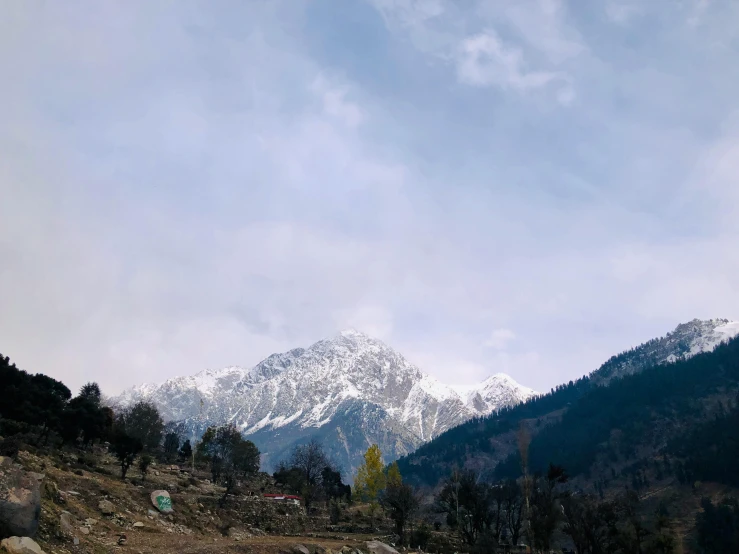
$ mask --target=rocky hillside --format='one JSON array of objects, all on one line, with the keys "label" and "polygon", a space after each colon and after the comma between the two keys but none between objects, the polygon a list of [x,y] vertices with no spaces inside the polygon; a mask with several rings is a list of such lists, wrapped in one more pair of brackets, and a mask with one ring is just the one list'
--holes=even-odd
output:
[{"label": "rocky hillside", "polygon": [[[67,554],[121,552],[171,554],[196,553],[234,553],[275,554],[289,552],[315,554],[368,554],[394,551],[381,542],[391,535],[390,523],[383,518],[374,521],[379,533],[370,528],[370,519],[345,509],[334,525],[321,505],[308,516],[303,506],[266,499],[262,493],[285,493],[268,474],[260,473],[242,484],[241,490],[224,500],[224,489],[211,483],[208,474],[182,466],[153,464],[146,479],[136,478],[121,479],[117,460],[100,447],[88,452],[54,449],[33,453],[21,450],[16,461],[0,456],[0,550],[9,554]],[[169,497],[172,511],[168,513],[152,500],[155,493]]]},{"label": "rocky hillside", "polygon": [[147,384],[132,388],[111,401],[118,405],[126,405],[143,398],[156,404],[167,421],[181,422],[188,433],[199,435],[209,425],[233,422],[265,453],[262,462],[266,468],[283,457],[294,444],[315,437],[320,439],[346,472],[353,472],[367,447],[373,443],[379,444],[387,462],[408,453],[447,430],[467,420],[525,400],[536,393],[503,374],[495,375],[462,395],[418,369],[397,352],[380,341],[353,330],[347,330],[332,338],[320,341],[309,347],[272,355],[251,369],[233,367],[215,371],[208,370],[191,377],[178,377],[156,385]]}]

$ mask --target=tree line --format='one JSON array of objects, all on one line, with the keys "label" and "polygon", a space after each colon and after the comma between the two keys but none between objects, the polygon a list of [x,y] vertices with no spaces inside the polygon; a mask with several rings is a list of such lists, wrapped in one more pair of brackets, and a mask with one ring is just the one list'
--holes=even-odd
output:
[{"label": "tree line", "polygon": [[39,446],[54,444],[63,447],[91,448],[92,444],[106,442],[120,464],[121,478],[125,478],[129,470],[137,461],[141,477],[145,479],[149,468],[154,459],[166,462],[189,462],[194,457],[199,467],[210,469],[214,482],[224,486],[227,494],[233,491],[238,481],[258,472],[260,467],[260,452],[253,442],[243,439],[239,431],[231,425],[208,428],[194,451],[190,439],[184,439],[175,427],[167,429],[158,409],[150,402],[140,401],[116,411],[104,404],[100,387],[95,383],[86,383],[75,397],[62,382],[41,374],[32,375],[18,368],[6,357],[0,356],[0,389],[5,397],[14,399],[0,406],[0,436],[7,437],[0,446],[4,453],[15,455],[21,441]]}]

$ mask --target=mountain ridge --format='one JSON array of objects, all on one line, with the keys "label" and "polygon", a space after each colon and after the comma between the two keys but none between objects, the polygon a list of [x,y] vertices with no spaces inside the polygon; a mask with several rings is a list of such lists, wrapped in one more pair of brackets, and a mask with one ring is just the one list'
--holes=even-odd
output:
[{"label": "mountain ridge", "polygon": [[[266,460],[274,462],[293,444],[318,433],[322,427],[333,429],[337,446],[334,453],[347,468],[356,468],[364,451],[373,441],[382,445],[388,461],[407,453],[453,426],[496,409],[525,400],[536,393],[506,375],[497,374],[484,381],[466,398],[453,389],[425,373],[383,342],[353,329],[348,329],[307,347],[269,356],[250,369],[234,366],[218,370],[204,370],[193,376],[176,377],[159,384],[146,384],[128,389],[112,400],[112,404],[127,405],[139,400],[149,400],[158,406],[166,422],[178,422],[190,435],[198,435],[209,425],[233,423],[265,452]],[[345,438],[350,435],[357,438],[347,446]],[[365,430],[364,437],[357,434],[357,427]],[[353,428],[348,432],[349,419]]]}]

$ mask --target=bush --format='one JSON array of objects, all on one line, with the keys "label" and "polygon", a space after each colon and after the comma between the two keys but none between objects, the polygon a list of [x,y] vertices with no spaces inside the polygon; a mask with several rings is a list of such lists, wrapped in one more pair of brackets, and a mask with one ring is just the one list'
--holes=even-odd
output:
[{"label": "bush", "polygon": [[336,499],[332,499],[329,504],[329,518],[332,525],[338,524],[341,520],[343,513],[343,509],[341,503]]},{"label": "bush", "polygon": [[138,467],[143,481],[145,480],[150,466],[153,460],[153,458],[148,454],[144,454],[140,456],[139,461]]},{"label": "bush", "polygon": [[97,466],[97,462],[96,457],[88,453],[84,453],[78,457],[78,463],[89,468],[94,468]]},{"label": "bush", "polygon": [[432,535],[431,531],[431,527],[426,522],[422,522],[419,527],[412,532],[410,536],[410,545],[412,548],[417,547],[424,550],[426,549],[430,540]]},{"label": "bush", "polygon": [[3,439],[0,443],[0,455],[12,458],[12,459],[17,460],[18,454],[22,443],[18,435],[16,435]]},{"label": "bush", "polygon": [[15,420],[7,419],[0,418],[0,436],[7,437],[15,435],[22,434],[30,432],[30,427],[27,423],[19,422]]}]

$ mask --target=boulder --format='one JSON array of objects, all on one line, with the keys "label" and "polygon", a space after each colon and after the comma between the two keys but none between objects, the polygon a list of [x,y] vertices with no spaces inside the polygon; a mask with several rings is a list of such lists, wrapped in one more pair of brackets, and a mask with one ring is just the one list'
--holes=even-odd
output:
[{"label": "boulder", "polygon": [[101,500],[99,503],[98,508],[103,515],[113,515],[115,512],[115,507],[113,503],[108,500]]},{"label": "boulder", "polygon": [[367,548],[371,554],[399,554],[396,549],[386,544],[379,541],[373,540],[366,543]]},{"label": "boulder", "polygon": [[173,512],[171,498],[169,492],[165,490],[156,490],[151,493],[150,497],[152,503],[161,513],[169,513]]},{"label": "boulder", "polygon": [[71,513],[64,511],[60,514],[60,528],[63,534],[70,536],[75,535],[74,523],[74,519]]},{"label": "boulder", "polygon": [[41,505],[41,475],[24,471],[19,465],[12,463],[8,458],[3,458],[0,462],[0,538],[16,536],[17,537],[34,537],[38,528]]},{"label": "boulder", "polygon": [[294,544],[292,548],[292,552],[295,554],[310,554],[310,552],[307,547],[301,544]]},{"label": "boulder", "polygon": [[12,537],[5,539],[0,542],[0,547],[4,548],[9,554],[45,554],[39,545],[31,538],[24,536],[25,537],[12,536]]},{"label": "boulder", "polygon": [[133,524],[133,527],[137,528],[141,528],[144,527],[144,523],[139,521],[138,521]]}]

